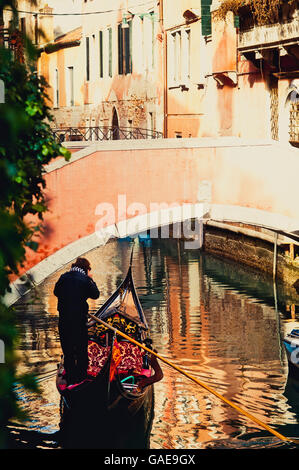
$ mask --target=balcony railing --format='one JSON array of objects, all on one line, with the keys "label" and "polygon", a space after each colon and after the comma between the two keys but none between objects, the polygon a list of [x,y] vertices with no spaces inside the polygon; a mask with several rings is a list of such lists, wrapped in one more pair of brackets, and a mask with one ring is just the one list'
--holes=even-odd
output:
[{"label": "balcony railing", "polygon": [[53,134],[60,142],[75,141],[93,141],[116,140],[145,139],[154,139],[163,138],[163,133],[161,132],[146,129],[136,128],[130,128],[108,127],[78,127],[56,128],[52,129]]}]

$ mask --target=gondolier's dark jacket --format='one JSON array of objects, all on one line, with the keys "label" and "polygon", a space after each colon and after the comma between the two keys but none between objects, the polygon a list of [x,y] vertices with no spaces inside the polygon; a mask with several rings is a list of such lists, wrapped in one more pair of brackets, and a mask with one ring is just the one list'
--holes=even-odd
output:
[{"label": "gondolier's dark jacket", "polygon": [[61,327],[67,327],[70,329],[85,327],[87,320],[88,307],[87,298],[97,299],[99,297],[100,293],[95,282],[87,275],[82,272],[72,270],[60,276],[55,286],[54,291],[54,295],[58,297],[59,325]]}]

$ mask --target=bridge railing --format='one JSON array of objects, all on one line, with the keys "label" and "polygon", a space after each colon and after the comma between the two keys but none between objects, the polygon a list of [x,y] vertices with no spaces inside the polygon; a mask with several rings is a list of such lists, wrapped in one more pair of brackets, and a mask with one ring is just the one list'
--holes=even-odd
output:
[{"label": "bridge railing", "polygon": [[93,141],[116,140],[145,139],[154,139],[163,138],[163,133],[161,132],[139,128],[130,128],[108,127],[76,127],[56,128],[52,128],[53,136],[61,142],[74,141]]}]

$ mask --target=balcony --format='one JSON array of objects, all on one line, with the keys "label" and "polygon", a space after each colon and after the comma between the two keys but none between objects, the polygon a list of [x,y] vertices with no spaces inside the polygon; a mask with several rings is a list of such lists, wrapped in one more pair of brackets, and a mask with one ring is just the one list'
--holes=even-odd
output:
[{"label": "balcony", "polygon": [[273,19],[266,24],[260,25],[256,25],[251,12],[244,9],[240,15],[240,26],[238,42],[238,50],[246,59],[251,61],[258,69],[262,69],[272,74],[278,78],[297,78],[299,71],[299,7],[296,5],[290,5],[284,2]]},{"label": "balcony", "polygon": [[297,45],[299,41],[299,10],[298,6],[294,4],[292,5],[286,2],[278,9],[276,17],[268,24],[259,26],[254,24],[254,20],[251,13],[247,11],[240,15],[240,26],[239,43],[238,48],[240,52],[248,52],[261,49],[274,48],[280,46],[288,48]]}]

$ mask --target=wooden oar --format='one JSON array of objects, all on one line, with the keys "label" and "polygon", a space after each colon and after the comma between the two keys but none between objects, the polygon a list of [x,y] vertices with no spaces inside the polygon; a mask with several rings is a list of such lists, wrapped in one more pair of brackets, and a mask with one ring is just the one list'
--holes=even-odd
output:
[{"label": "wooden oar", "polygon": [[256,417],[224,397],[212,388],[199,380],[182,369],[169,361],[152,350],[120,331],[110,325],[92,314],[88,312],[88,314],[92,319],[108,328],[129,341],[135,344],[146,351],[152,354],[165,363],[205,389],[242,414],[283,441],[292,442],[298,444],[298,440],[289,438],[283,435],[276,431]]}]

